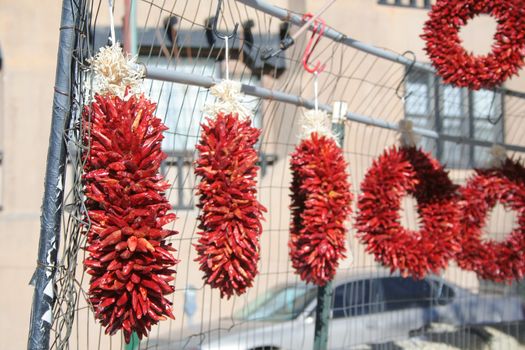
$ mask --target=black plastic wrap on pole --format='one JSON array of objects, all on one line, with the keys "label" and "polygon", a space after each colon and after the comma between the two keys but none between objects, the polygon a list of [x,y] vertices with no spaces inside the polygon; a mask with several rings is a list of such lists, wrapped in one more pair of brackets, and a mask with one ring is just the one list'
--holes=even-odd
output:
[{"label": "black plastic wrap on pole", "polygon": [[66,146],[64,135],[70,114],[71,99],[70,95],[73,54],[76,35],[75,27],[78,14],[78,6],[71,0],[63,0],[62,7],[57,63],[54,92],[51,127],[45,178],[45,188],[42,209],[40,233],[37,266],[31,282],[35,287],[32,306],[28,342],[28,350],[49,350],[50,334],[55,296],[55,283],[54,278],[57,266],[57,253],[59,244],[65,172]]},{"label": "black plastic wrap on pole", "polygon": [[330,313],[332,297],[333,293],[332,282],[328,282],[325,286],[319,287],[318,288],[316,311],[315,327],[314,332],[314,350],[326,350],[328,345],[329,322],[330,318]]}]

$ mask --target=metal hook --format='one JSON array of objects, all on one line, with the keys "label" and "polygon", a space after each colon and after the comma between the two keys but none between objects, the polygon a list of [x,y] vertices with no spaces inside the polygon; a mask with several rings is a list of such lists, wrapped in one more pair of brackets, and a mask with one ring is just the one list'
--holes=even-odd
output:
[{"label": "metal hook", "polygon": [[397,97],[405,103],[406,99],[412,95],[412,91],[407,94],[403,95],[400,94],[400,90],[402,86],[412,71],[416,62],[416,56],[414,52],[410,50],[406,51],[401,55],[404,57],[408,54],[412,55],[413,58],[412,61],[406,70],[404,75],[402,79],[399,83],[395,91]]},{"label": "metal hook", "polygon": [[235,24],[233,32],[229,35],[225,34],[220,34],[217,29],[219,18],[220,13],[222,6],[222,4],[223,0],[218,0],[218,4],[213,24],[212,28],[213,32],[216,36],[222,40],[226,40],[226,38],[231,39],[233,39],[236,35],[239,24],[240,23]]},{"label": "metal hook", "polygon": [[[313,28],[311,37],[306,47],[303,57],[302,61],[304,69],[310,73],[319,73],[323,71],[325,67],[320,61],[316,62],[315,67],[310,67],[308,62],[315,48],[319,42],[320,38],[323,36],[326,25],[324,20],[320,18],[313,21]],[[314,15],[308,13],[303,16],[303,20],[311,19]],[[315,38],[316,34],[319,35]]]}]

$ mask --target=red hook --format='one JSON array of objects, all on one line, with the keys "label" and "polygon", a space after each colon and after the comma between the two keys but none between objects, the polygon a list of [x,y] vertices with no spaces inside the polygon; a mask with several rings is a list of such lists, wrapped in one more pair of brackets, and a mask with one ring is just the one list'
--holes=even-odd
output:
[{"label": "red hook", "polygon": [[[314,68],[310,67],[308,62],[315,48],[319,42],[325,30],[326,24],[324,20],[318,17],[313,23],[314,27],[309,41],[306,47],[302,60],[303,65],[304,69],[310,73],[321,73],[324,69],[326,65],[321,65],[320,61],[316,62]],[[309,13],[305,13],[303,17],[303,21],[307,21],[313,17],[313,14]],[[316,34],[319,35],[315,38]]]}]

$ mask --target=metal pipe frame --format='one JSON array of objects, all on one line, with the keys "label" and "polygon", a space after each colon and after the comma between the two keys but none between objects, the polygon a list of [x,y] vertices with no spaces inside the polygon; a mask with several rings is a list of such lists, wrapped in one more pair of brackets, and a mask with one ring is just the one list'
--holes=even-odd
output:
[{"label": "metal pipe frame", "polygon": [[[208,88],[222,81],[209,76],[205,76],[162,68],[145,66],[145,76],[150,79],[185,84]],[[310,109],[314,109],[314,101],[305,99],[299,96],[289,94],[284,92],[246,84],[242,84],[241,91],[247,95],[294,105]],[[466,144],[491,148],[494,144],[493,142],[443,134],[432,130],[414,127],[413,129],[414,133],[427,138],[444,140],[462,144]],[[397,123],[386,121],[379,118],[375,118],[358,114],[351,112],[347,112],[345,116],[347,120],[367,125],[395,131],[400,131]],[[521,152],[525,153],[525,146],[514,145],[512,144],[498,143],[510,151]],[[325,104],[319,104],[319,109],[323,110],[330,114],[332,113],[332,106]]]},{"label": "metal pipe frame", "polygon": [[[325,37],[370,54],[381,58],[407,66],[413,66],[413,68],[435,74],[435,70],[431,65],[420,62],[416,62],[406,57],[390,51],[373,46],[347,36],[344,34],[329,27],[327,27],[323,35]],[[301,15],[289,11],[289,10],[277,7],[263,0],[235,0],[238,2],[284,21],[288,22],[300,27],[304,24]],[[494,89],[494,91],[510,96],[525,98],[525,92],[517,91],[501,87]],[[309,30],[313,30],[313,26],[310,26]]]}]

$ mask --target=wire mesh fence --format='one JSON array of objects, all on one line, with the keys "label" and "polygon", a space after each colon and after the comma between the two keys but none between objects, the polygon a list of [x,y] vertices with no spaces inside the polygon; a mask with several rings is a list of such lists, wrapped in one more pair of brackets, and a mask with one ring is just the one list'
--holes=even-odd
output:
[{"label": "wire mesh fence", "polygon": [[[145,78],[144,91],[158,104],[156,114],[168,126],[162,146],[168,157],[162,166],[162,172],[171,185],[167,195],[178,218],[170,228],[180,232],[170,239],[176,249],[177,265],[176,291],[171,295],[176,319],[162,322],[135,348],[142,349],[289,349],[311,348],[314,334],[315,287],[302,284],[292,269],[288,255],[290,186],[289,156],[297,145],[303,104],[313,100],[313,76],[304,71],[301,62],[305,41],[301,39],[286,51],[264,62],[261,57],[264,53],[277,49],[280,41],[297,27],[251,6],[251,1],[226,1],[219,20],[219,27],[230,32],[236,22],[241,28],[230,49],[230,62],[225,62],[224,43],[212,36],[210,23],[217,5],[216,1],[136,0],[137,48],[138,61],[148,67],[170,72],[183,72],[196,81],[201,77],[223,78],[228,63],[231,79],[242,82],[247,87],[258,87],[296,97],[296,103],[286,103],[271,97],[246,96],[244,102],[254,113],[254,124],[263,130],[258,146],[260,173],[257,197],[267,209],[261,241],[261,260],[255,284],[246,294],[226,300],[204,283],[196,262],[197,218],[194,189],[198,181],[193,172],[193,163],[198,154],[195,148],[204,118],[202,107],[213,99],[206,88],[196,84]],[[525,147],[522,135],[525,100],[521,94],[506,90],[476,92],[444,85],[429,69],[422,69],[413,54],[405,53],[406,65],[348,45],[341,41],[324,38],[312,56],[327,66],[319,78],[319,101],[323,108],[333,106],[335,102],[345,102],[350,116],[344,124],[344,153],[348,162],[354,198],[358,197],[360,184],[372,161],[388,147],[397,143],[398,133],[394,128],[402,118],[411,119],[417,127],[439,133],[438,137],[422,137],[420,145],[448,166],[451,178],[458,184],[464,183],[474,167],[484,166],[489,158],[490,143],[514,145],[511,155],[520,156]],[[345,349],[355,346],[367,348],[497,348],[501,349],[518,348],[523,340],[521,300],[523,284],[502,285],[480,280],[473,273],[460,270],[453,262],[444,274],[419,281],[392,276],[375,262],[355,237],[353,218],[348,224],[348,258],[342,261],[336,278],[329,333],[329,349]],[[64,207],[51,340],[53,349],[124,349],[126,345],[120,335],[109,337],[96,322],[86,296],[89,280],[82,267],[86,243],[83,231],[86,225],[82,190],[81,113],[91,94],[86,61],[108,40],[107,1],[79,0],[73,4],[80,9],[76,22],[79,27],[74,55],[72,119],[66,130],[68,149]],[[502,240],[517,222],[512,213],[497,205],[486,226],[491,239]],[[402,206],[402,224],[416,230],[419,222],[413,197],[406,197]],[[129,16],[129,8],[119,1],[114,9],[116,18]],[[116,27],[119,41],[128,42],[130,27]],[[434,316],[442,312],[451,320],[449,325],[433,324]]]}]

